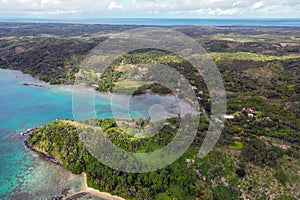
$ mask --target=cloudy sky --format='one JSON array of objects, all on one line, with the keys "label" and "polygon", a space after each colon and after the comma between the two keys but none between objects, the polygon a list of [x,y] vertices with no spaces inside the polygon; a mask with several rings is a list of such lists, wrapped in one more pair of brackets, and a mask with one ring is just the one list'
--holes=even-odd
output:
[{"label": "cloudy sky", "polygon": [[300,18],[300,0],[0,0],[0,18],[49,18],[60,19],[93,18],[135,17],[170,18]]}]

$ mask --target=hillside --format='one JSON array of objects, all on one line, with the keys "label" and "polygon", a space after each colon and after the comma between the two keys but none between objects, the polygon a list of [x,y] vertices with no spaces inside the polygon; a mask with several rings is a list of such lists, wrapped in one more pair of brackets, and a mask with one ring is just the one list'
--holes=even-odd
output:
[{"label": "hillside", "polygon": [[[274,198],[279,199],[299,199],[299,189],[300,183],[298,178],[300,169],[299,140],[299,132],[290,140],[283,141],[264,134],[262,128],[255,129],[262,134],[255,134],[252,127],[255,123],[261,123],[265,120],[256,118],[247,123],[246,117],[241,116],[235,120],[226,123],[226,127],[216,147],[207,157],[200,158],[196,155],[202,143],[206,128],[208,124],[202,115],[201,125],[191,147],[181,158],[172,164],[160,170],[148,173],[134,174],[117,171],[102,164],[90,154],[82,142],[77,132],[80,129],[89,127],[81,123],[70,121],[58,121],[37,129],[29,139],[31,145],[40,150],[46,152],[50,155],[55,157],[62,163],[64,167],[76,174],[87,172],[88,186],[130,199],[237,199],[241,198],[258,199]],[[134,152],[148,152],[163,147],[174,137],[173,133],[178,127],[178,119],[168,119],[168,124],[155,136],[145,139],[140,139],[130,136],[127,128],[117,127],[115,120],[97,120],[98,126],[103,128],[105,136],[119,147]],[[250,126],[240,126],[243,122]],[[123,121],[123,124],[135,122]]]}]

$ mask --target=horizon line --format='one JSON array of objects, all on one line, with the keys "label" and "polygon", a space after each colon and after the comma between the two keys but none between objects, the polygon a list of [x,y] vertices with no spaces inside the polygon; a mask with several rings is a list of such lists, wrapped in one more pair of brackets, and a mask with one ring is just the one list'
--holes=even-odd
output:
[{"label": "horizon line", "polygon": [[83,18],[51,18],[31,17],[22,18],[12,17],[0,17],[0,21],[1,19],[10,20],[10,19],[17,20],[35,19],[40,20],[80,20],[99,19],[183,19],[187,20],[192,19],[199,20],[203,19],[208,20],[300,20],[300,16],[299,18],[291,17],[284,17],[280,18],[270,17],[262,17],[252,18],[248,17],[238,18],[235,17],[231,18],[225,18],[205,17],[195,17],[197,18],[189,17],[99,17],[91,18],[93,17]]}]

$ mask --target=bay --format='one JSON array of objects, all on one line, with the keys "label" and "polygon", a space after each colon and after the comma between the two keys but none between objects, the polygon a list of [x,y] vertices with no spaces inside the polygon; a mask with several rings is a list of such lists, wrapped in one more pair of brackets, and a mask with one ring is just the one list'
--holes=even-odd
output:
[{"label": "bay", "polygon": [[[62,189],[70,187],[70,192],[75,193],[80,191],[83,181],[82,176],[74,175],[51,163],[45,160],[38,155],[25,148],[23,143],[24,139],[19,133],[29,128],[36,127],[52,122],[58,117],[61,119],[73,119],[72,104],[72,86],[52,86],[36,79],[29,75],[13,70],[0,69],[0,173],[0,199],[48,199],[52,196],[59,195]],[[137,97],[132,99],[118,94],[115,98],[117,103],[112,104],[110,94],[96,94],[95,109],[98,118],[116,117],[145,118],[149,117],[149,111],[152,105],[162,105],[166,108],[168,117],[169,116],[178,114],[175,108],[179,105],[174,96],[147,95]]]}]

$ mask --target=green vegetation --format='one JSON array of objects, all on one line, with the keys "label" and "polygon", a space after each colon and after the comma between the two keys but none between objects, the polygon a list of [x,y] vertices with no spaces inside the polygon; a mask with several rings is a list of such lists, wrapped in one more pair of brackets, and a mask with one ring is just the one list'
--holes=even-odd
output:
[{"label": "green vegetation", "polygon": [[91,41],[84,39],[49,37],[42,36],[30,37],[23,37],[11,39],[0,39],[1,46],[0,61],[0,67],[20,70],[25,73],[28,73],[42,80],[52,84],[67,83],[72,83],[76,80],[74,75],[78,72],[78,66],[83,59],[85,54],[87,54],[89,50],[97,45],[97,40]]},{"label": "green vegetation", "polygon": [[[227,93],[227,113],[235,117],[225,121],[225,126],[217,145],[207,157],[200,158],[197,154],[205,136],[208,124],[204,115],[200,115],[200,123],[197,135],[188,151],[179,159],[168,167],[151,173],[133,174],[116,171],[102,164],[92,156],[83,144],[77,133],[80,124],[72,121],[58,121],[37,129],[29,139],[32,146],[58,158],[65,168],[77,174],[87,172],[89,186],[130,199],[195,199],[199,200],[224,199],[300,199],[300,183],[299,179],[300,163],[300,56],[300,29],[291,27],[281,28],[254,27],[251,29],[230,27],[214,28],[192,27],[172,27],[198,41],[209,53],[214,60],[222,75]],[[110,92],[116,90],[122,94],[134,91],[135,95],[151,92],[161,94],[167,94],[172,92],[167,88],[155,83],[139,84],[138,80],[160,73],[159,69],[151,69],[153,74],[149,73],[149,66],[143,65],[150,63],[167,65],[181,73],[195,89],[201,107],[209,116],[211,103],[207,88],[200,74],[188,63],[172,53],[150,49],[144,49],[129,53],[120,57],[101,75],[92,70],[77,69],[88,52],[109,35],[136,27],[135,26],[32,24],[2,24],[0,28],[0,67],[20,70],[51,83],[73,83],[76,75],[89,78],[86,84],[95,86],[98,91]],[[173,139],[179,124],[179,118],[168,119],[164,127],[157,135],[147,138],[139,137],[152,134],[146,131],[138,131],[139,135],[131,134],[136,130],[149,124],[148,120],[122,121],[122,126],[118,127],[115,119],[93,120],[104,129],[104,134],[118,147],[134,152],[150,152],[159,149],[167,144]],[[128,73],[135,79],[128,80]],[[184,91],[185,87],[177,89]],[[166,81],[171,77],[165,76]],[[254,111],[248,112],[249,107]]]},{"label": "green vegetation", "polygon": [[263,165],[274,166],[278,164],[277,162],[278,158],[282,157],[283,153],[281,149],[275,147],[267,148],[266,144],[263,142],[257,139],[251,139],[247,144],[243,150],[241,156],[242,154],[242,158],[246,161],[250,161],[256,164],[257,165]]},{"label": "green vegetation", "polygon": [[286,185],[287,177],[285,173],[281,171],[277,173],[276,172],[275,177],[281,184]]},{"label": "green vegetation", "polygon": [[281,56],[275,56],[271,55],[254,53],[244,52],[237,52],[235,53],[210,53],[210,56],[218,61],[219,60],[223,59],[238,60],[243,60],[262,61],[275,61],[273,60],[281,61],[300,58],[300,55],[298,54],[292,54]]},{"label": "green vegetation", "polygon": [[[186,157],[190,154],[194,154],[193,148],[187,152],[185,156],[166,168],[153,172],[141,174],[137,174],[125,173],[114,170],[102,164],[91,155],[85,148],[76,131],[75,122],[57,121],[36,130],[30,138],[30,144],[34,146],[38,149],[46,152],[51,155],[56,157],[63,164],[65,168],[72,171],[73,173],[78,174],[84,171],[88,176],[88,182],[89,186],[123,196],[136,199],[140,199],[144,198],[151,199],[157,195],[163,198],[167,198],[168,196],[180,198],[190,197],[194,192],[194,186],[189,182],[195,182],[197,176],[191,168],[187,168]],[[99,120],[99,125],[105,130],[104,134],[118,146],[128,150],[135,151],[142,149],[140,146],[148,147],[156,143],[163,145],[169,140],[168,131],[174,129],[168,124],[162,131],[163,135],[159,134],[153,138],[146,140],[141,139],[138,143],[125,135],[121,130],[117,128],[112,120]],[[178,120],[170,120],[176,124]],[[114,134],[117,129],[119,134]],[[145,147],[144,151],[149,151]],[[157,142],[158,139],[163,142]],[[185,173],[180,174],[181,171]]]},{"label": "green vegetation", "polygon": [[[223,134],[217,146],[207,157],[201,158],[196,155],[203,141],[204,132],[203,128],[199,127],[198,133],[191,147],[181,158],[169,166],[154,172],[138,174],[120,172],[104,165],[92,156],[81,141],[76,130],[90,127],[74,121],[57,121],[36,130],[30,137],[30,144],[56,158],[63,164],[65,168],[77,174],[86,171],[88,178],[88,185],[102,191],[106,191],[130,199],[228,199],[237,199],[243,194],[250,198],[256,195],[263,197],[262,188],[275,194],[278,198],[283,195],[291,195],[296,197],[292,190],[299,185],[299,181],[291,178],[300,170],[296,163],[292,167],[292,171],[280,171],[281,167],[291,162],[285,158],[291,159],[290,153],[271,144],[266,145],[264,140],[257,138],[248,140],[242,136],[242,142],[233,142],[233,138]],[[120,148],[135,152],[147,152],[159,149],[169,143],[178,128],[179,122],[178,118],[168,119],[168,122],[158,134],[149,138],[136,138],[129,132],[134,124],[142,124],[145,128],[149,122],[138,119],[133,121],[117,121],[123,125],[119,127],[114,119],[96,120],[87,120],[84,124],[94,122],[104,130],[104,135]],[[201,116],[201,123],[207,127],[207,122]],[[261,181],[268,182],[265,186],[260,185]],[[278,181],[278,186],[272,185],[273,181]],[[228,148],[227,144],[235,144],[232,148]],[[235,149],[243,149],[240,155]],[[300,163],[299,157],[292,161]],[[286,189],[288,184],[291,189]],[[145,131],[139,134],[146,134]],[[246,192],[249,188],[253,189]]]},{"label": "green vegetation", "polygon": [[156,195],[156,199],[159,200],[171,200],[173,199],[169,196],[168,195],[167,193],[160,193]]},{"label": "green vegetation", "polygon": [[244,147],[243,143],[238,141],[236,141],[235,140],[234,145],[230,145],[229,148],[231,149],[238,150],[242,150]]}]

